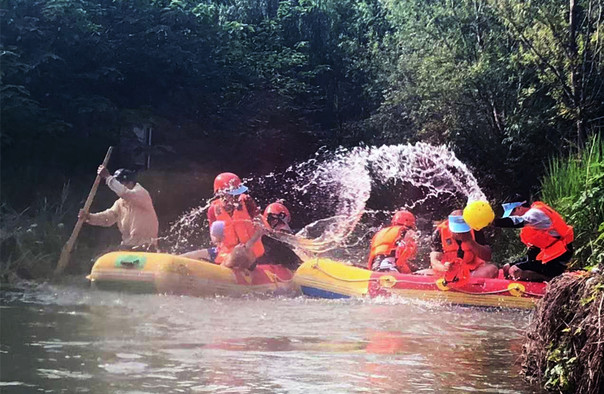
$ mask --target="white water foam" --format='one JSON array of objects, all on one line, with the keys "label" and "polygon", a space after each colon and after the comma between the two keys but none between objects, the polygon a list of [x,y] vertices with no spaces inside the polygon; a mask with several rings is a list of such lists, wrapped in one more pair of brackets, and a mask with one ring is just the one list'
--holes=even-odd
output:
[{"label": "white water foam", "polygon": [[[414,144],[387,145],[376,147],[339,148],[334,152],[319,151],[312,159],[291,166],[282,172],[244,179],[254,197],[260,196],[259,201],[267,204],[278,199],[284,199],[294,217],[306,217],[311,223],[307,225],[293,237],[285,236],[279,238],[314,255],[321,255],[354,245],[367,249],[368,245],[361,245],[360,240],[368,237],[357,234],[349,240],[355,229],[366,235],[375,229],[365,223],[367,217],[389,214],[399,208],[422,211],[428,203],[445,204],[449,210],[458,208],[461,201],[486,199],[471,171],[446,146],[435,146],[421,142]],[[189,244],[188,240],[192,232],[207,231],[203,214],[209,206],[209,201],[203,206],[194,208],[182,216],[172,225],[169,236],[177,238],[172,249],[177,250]],[[385,194],[387,202],[394,209],[385,209],[382,205],[367,210],[368,200],[376,193]]]}]

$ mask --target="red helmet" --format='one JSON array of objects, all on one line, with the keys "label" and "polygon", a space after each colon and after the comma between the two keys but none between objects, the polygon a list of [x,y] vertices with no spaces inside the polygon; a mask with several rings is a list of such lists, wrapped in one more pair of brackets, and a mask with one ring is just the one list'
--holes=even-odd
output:
[{"label": "red helmet", "polygon": [[410,212],[406,210],[400,210],[395,213],[392,219],[391,224],[394,225],[398,225],[405,226],[411,228],[415,227],[416,223],[415,216]]},{"label": "red helmet", "polygon": [[240,179],[236,174],[228,172],[219,174],[214,181],[214,193],[227,193],[233,195],[238,195],[246,192],[249,189],[243,185]]},{"label": "red helmet", "polygon": [[274,202],[276,203],[269,204],[264,211],[263,215],[266,221],[270,223],[269,217],[272,218],[277,218],[285,223],[289,223],[291,219],[291,216],[289,211],[283,204],[279,202]]}]

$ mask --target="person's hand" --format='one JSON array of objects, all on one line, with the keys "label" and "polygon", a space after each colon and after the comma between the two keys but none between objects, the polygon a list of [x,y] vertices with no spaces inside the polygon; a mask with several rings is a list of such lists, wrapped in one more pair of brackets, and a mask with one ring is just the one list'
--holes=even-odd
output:
[{"label": "person's hand", "polygon": [[78,218],[85,221],[89,219],[90,215],[89,213],[82,209],[80,209],[78,213]]},{"label": "person's hand", "polygon": [[101,164],[98,168],[97,173],[102,179],[105,179],[110,176],[110,174],[106,167],[102,165]]}]

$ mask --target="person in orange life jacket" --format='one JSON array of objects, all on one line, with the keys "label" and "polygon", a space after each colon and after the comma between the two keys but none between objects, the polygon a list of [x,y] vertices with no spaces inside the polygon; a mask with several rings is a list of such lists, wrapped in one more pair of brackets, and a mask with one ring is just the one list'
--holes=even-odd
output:
[{"label": "person in orange life jacket", "polygon": [[[287,244],[265,234],[262,238],[262,242],[265,248],[265,254],[256,260],[256,264],[279,264],[291,270],[296,270],[302,261]],[[276,202],[268,205],[264,211],[263,216],[266,224],[272,231],[277,233],[282,232],[284,233],[293,234],[293,232],[289,225],[291,221],[291,215],[288,209],[280,202]]]},{"label": "person in orange life jacket", "polygon": [[256,204],[252,198],[245,193],[248,189],[234,173],[220,173],[214,180],[214,193],[217,198],[212,202],[207,214],[210,225],[217,220],[224,221],[224,238],[213,261],[217,263],[223,263],[228,255],[239,245],[250,251],[249,256],[254,260],[264,254],[264,247],[260,239],[263,229],[262,218]]},{"label": "person in orange life jacket", "polygon": [[78,216],[90,225],[107,227],[117,224],[122,236],[122,241],[120,245],[121,250],[157,251],[158,225],[157,217],[150,194],[136,180],[136,172],[126,169],[117,169],[112,177],[107,169],[102,164],[97,171],[98,175],[104,180],[109,188],[119,196],[111,208],[98,213],[90,213],[80,210]]},{"label": "person in orange life jacket", "polygon": [[459,261],[461,261],[465,269],[469,270],[470,276],[475,277],[495,278],[498,274],[498,268],[493,264],[489,262],[491,258],[491,249],[486,243],[484,235],[481,231],[475,231],[471,229],[463,219],[463,211],[459,210],[454,210],[446,221],[437,226],[432,238],[432,244],[430,256],[431,270],[424,270],[420,273],[427,274],[443,274],[450,270]]},{"label": "person in orange life jacket", "polygon": [[380,230],[375,234],[371,241],[370,252],[368,260],[368,269],[373,271],[386,272],[391,271],[405,273],[410,273],[416,270],[416,267],[408,261],[415,258],[417,250],[415,227],[416,223],[414,216],[410,211],[402,210],[395,213],[391,221],[391,225]]},{"label": "person in orange life jacket", "polygon": [[[265,252],[260,237],[263,232],[258,208],[253,199],[244,193],[249,189],[242,184],[240,178],[232,173],[221,173],[214,179],[214,193],[216,198],[211,204],[207,212],[210,229],[216,221],[224,222],[223,237],[217,246],[185,253],[180,256],[196,259],[201,259],[221,264],[225,262],[229,254],[240,244],[242,248],[251,250],[251,255],[238,250],[237,257],[238,263],[234,264],[238,266],[246,265],[241,261],[247,256],[254,260]],[[249,265],[253,267],[253,260]]]},{"label": "person in orange life jacket", "polygon": [[530,205],[521,195],[515,195],[509,203],[502,204],[504,211],[502,217],[494,220],[493,225],[497,227],[508,228],[521,228],[520,239],[528,248],[527,253],[524,257],[504,267],[504,273],[512,279],[516,280],[539,281],[546,281],[563,273],[573,254],[573,244],[574,236],[573,227],[568,225],[556,211],[542,202],[538,201]]}]

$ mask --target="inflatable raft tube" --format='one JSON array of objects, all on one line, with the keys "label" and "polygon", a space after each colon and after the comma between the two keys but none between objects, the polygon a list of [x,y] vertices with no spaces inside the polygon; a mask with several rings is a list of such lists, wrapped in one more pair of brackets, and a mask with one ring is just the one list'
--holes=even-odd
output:
[{"label": "inflatable raft tube", "polygon": [[122,251],[108,253],[100,257],[95,263],[88,278],[96,288],[126,291],[164,293],[197,296],[213,296],[217,295],[234,296],[239,296],[251,294],[297,294],[299,290],[293,281],[293,275],[291,271],[279,265],[260,265],[250,273],[232,270],[210,262],[186,258],[168,254],[159,253],[127,252]]},{"label": "inflatable raft tube", "polygon": [[299,267],[294,276],[294,281],[300,288],[304,295],[322,298],[372,297],[383,296],[397,296],[462,305],[494,307],[521,308],[525,309],[532,308],[539,299],[544,295],[546,288],[546,283],[540,282],[528,282],[503,279],[472,278],[465,284],[458,286],[454,284],[444,284],[443,280],[430,276],[408,274],[375,272],[365,269],[348,265],[328,259],[314,259],[304,263]]}]

